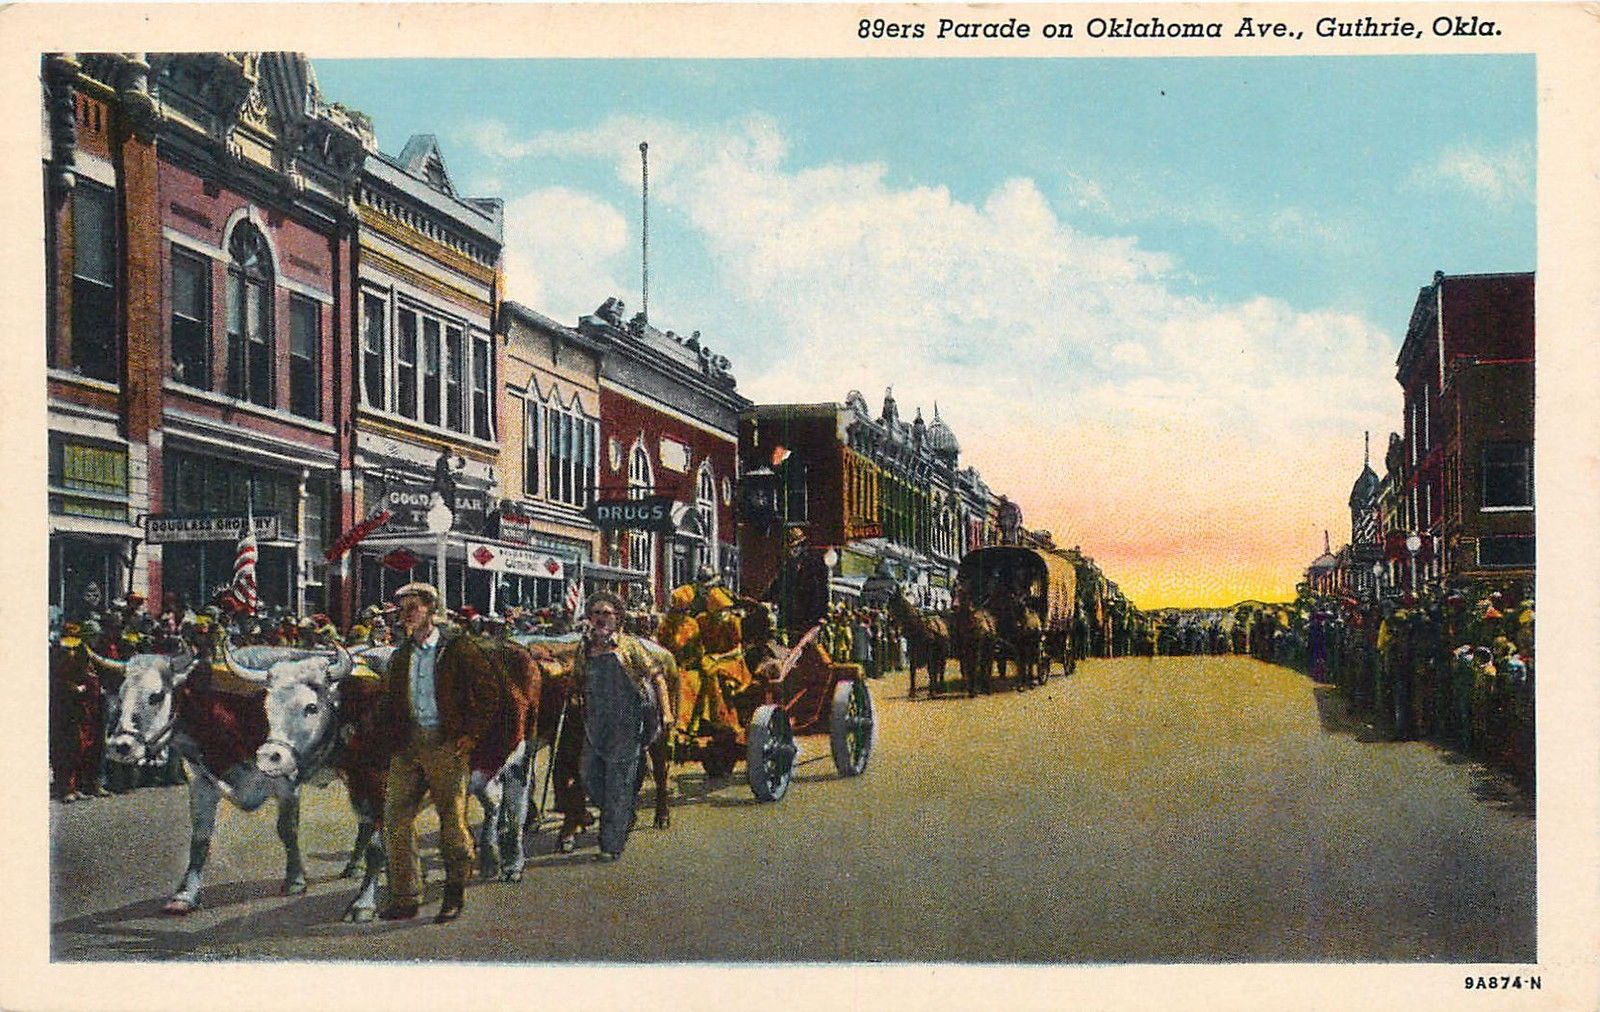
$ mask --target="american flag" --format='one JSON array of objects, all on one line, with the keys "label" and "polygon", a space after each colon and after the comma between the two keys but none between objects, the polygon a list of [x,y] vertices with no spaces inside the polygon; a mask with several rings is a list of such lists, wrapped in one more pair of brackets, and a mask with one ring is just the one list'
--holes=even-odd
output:
[{"label": "american flag", "polygon": [[238,606],[247,613],[254,613],[259,605],[256,578],[258,547],[253,531],[253,522],[247,522],[237,548],[230,593]]},{"label": "american flag", "polygon": [[569,581],[565,599],[565,604],[569,613],[575,619],[580,613],[583,601],[583,596],[580,583],[574,580]]}]

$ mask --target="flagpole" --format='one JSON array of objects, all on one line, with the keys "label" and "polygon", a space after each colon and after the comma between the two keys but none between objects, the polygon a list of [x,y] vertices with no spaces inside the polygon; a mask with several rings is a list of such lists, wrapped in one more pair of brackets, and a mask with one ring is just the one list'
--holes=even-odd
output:
[{"label": "flagpole", "polygon": [[[255,545],[253,527],[253,475],[248,475],[247,480],[247,520],[244,536],[250,538],[251,542]],[[259,609],[259,599],[258,594],[252,593],[249,603],[251,616],[254,617]],[[252,565],[252,582],[254,582],[254,574]],[[256,548],[257,555],[259,555],[259,544]]]}]

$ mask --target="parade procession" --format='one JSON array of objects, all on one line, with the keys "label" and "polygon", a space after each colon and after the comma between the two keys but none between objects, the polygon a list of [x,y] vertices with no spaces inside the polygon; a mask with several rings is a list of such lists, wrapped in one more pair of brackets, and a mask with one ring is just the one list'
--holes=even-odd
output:
[{"label": "parade procession", "polygon": [[[649,132],[621,114],[591,134],[509,136],[457,113],[424,118],[360,112],[429,67],[268,52],[50,52],[42,57],[49,620],[38,672],[47,678],[52,959],[1114,962],[1532,959],[1535,783],[1533,272],[1392,273],[1370,307],[1299,314],[1282,302],[1179,294],[1164,259],[1050,218],[1053,193],[1010,178],[969,208],[967,183],[905,185],[882,165],[788,168],[772,123],[728,115],[735,140]],[[981,292],[910,308],[887,281],[830,261],[931,259],[939,286],[981,274]],[[914,237],[880,249],[874,227],[788,258],[877,190]],[[634,204],[626,215],[554,173],[581,157]],[[958,231],[971,215],[989,222],[968,248],[916,232],[924,218]],[[1279,361],[1290,335],[1306,335],[1305,376]],[[1087,309],[1040,306],[1083,278]],[[756,265],[719,289],[708,280],[739,253]],[[939,336],[949,320],[986,334],[961,347]],[[504,181],[549,157],[537,189]],[[641,64],[640,96],[676,69]],[[1053,231],[1033,245],[1007,237],[1048,219]],[[784,209],[838,184],[839,204]],[[1364,429],[1393,426],[1376,463]],[[713,238],[683,254],[690,217]],[[1035,248],[1046,283],[1014,251]],[[1156,302],[1169,319],[1129,322]],[[1325,384],[1331,407],[1302,407]]]}]

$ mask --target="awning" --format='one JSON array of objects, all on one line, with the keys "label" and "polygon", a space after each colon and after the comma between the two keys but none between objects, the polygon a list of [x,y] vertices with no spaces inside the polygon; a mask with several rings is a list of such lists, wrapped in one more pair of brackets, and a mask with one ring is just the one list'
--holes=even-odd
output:
[{"label": "awning", "polygon": [[834,595],[852,598],[859,598],[862,585],[866,577],[837,576],[830,579],[830,589]]},{"label": "awning", "polygon": [[651,579],[648,573],[636,571],[589,562],[585,562],[581,567],[585,581],[638,583],[645,584]]}]

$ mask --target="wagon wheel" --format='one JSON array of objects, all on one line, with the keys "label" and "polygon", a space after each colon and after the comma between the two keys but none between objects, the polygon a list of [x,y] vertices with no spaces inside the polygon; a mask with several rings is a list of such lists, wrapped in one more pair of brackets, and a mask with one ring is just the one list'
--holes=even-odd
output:
[{"label": "wagon wheel", "polygon": [[852,777],[864,772],[876,742],[877,732],[875,710],[870,691],[864,681],[855,679],[841,679],[836,686],[833,695],[830,724],[830,735],[833,759],[841,777]]},{"label": "wagon wheel", "polygon": [[795,743],[787,711],[778,704],[765,704],[756,710],[748,729],[747,774],[750,787],[755,797],[762,801],[776,801],[782,798],[792,780],[798,748]]}]

